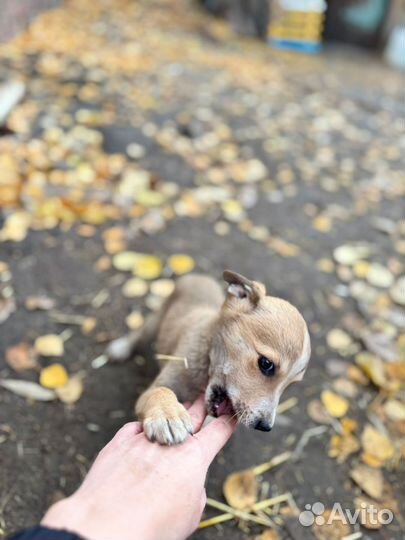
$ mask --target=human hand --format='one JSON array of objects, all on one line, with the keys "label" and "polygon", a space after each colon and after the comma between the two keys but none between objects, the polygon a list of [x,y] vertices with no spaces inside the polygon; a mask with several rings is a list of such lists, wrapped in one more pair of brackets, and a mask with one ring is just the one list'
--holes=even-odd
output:
[{"label": "human hand", "polygon": [[148,441],[142,430],[141,424],[137,422],[126,424],[104,448],[99,454],[80,488],[72,496],[57,503],[48,510],[42,521],[43,526],[71,531],[89,540],[177,540],[184,540],[197,528],[206,500],[204,484],[209,465],[233,433],[236,423],[230,417],[222,416],[201,429],[206,415],[203,397],[199,398],[189,410],[193,423],[194,435],[181,445],[173,446],[162,446]]}]

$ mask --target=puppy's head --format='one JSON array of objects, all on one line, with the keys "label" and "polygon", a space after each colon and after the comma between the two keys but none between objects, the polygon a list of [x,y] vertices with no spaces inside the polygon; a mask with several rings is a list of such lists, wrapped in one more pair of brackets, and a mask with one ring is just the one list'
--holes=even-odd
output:
[{"label": "puppy's head", "polygon": [[211,415],[235,414],[240,422],[248,426],[264,431],[270,431],[273,426],[280,397],[285,388],[292,383],[302,380],[310,357],[310,339],[306,323],[296,308],[286,301],[276,297],[266,296],[266,290],[263,284],[250,280],[234,272],[224,271],[224,279],[228,284],[227,295],[220,314],[219,323],[214,332],[210,354],[210,376],[206,394],[207,408]]}]

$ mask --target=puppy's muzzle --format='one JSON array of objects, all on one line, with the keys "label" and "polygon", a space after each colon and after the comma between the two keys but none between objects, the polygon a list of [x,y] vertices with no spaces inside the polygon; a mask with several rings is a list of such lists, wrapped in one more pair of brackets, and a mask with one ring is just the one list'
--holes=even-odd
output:
[{"label": "puppy's muzzle", "polygon": [[253,425],[254,429],[266,432],[270,432],[271,431],[273,426],[272,426],[268,420],[262,419],[258,419]]}]

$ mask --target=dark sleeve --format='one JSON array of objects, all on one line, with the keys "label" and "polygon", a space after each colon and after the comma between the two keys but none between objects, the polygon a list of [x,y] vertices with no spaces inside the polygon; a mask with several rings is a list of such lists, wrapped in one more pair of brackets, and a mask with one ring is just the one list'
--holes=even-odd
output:
[{"label": "dark sleeve", "polygon": [[82,538],[75,534],[64,530],[58,530],[40,526],[35,526],[35,527],[18,532],[9,538],[8,540],[82,540]]}]

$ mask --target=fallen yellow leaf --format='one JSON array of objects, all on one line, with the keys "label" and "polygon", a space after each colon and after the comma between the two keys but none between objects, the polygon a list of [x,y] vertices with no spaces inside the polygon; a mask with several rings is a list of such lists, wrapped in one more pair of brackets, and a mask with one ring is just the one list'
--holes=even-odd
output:
[{"label": "fallen yellow leaf", "polygon": [[379,358],[372,354],[366,351],[364,351],[357,354],[355,358],[355,362],[362,370],[367,377],[378,387],[383,388],[387,386],[387,380],[384,367],[384,363]]},{"label": "fallen yellow leaf", "polygon": [[373,498],[378,500],[382,497],[383,493],[384,485],[384,479],[382,474],[380,470],[371,468],[366,465],[360,464],[351,471],[350,475],[353,481],[368,495]]},{"label": "fallen yellow leaf", "polygon": [[389,438],[380,432],[371,425],[367,424],[364,429],[362,435],[361,440],[364,451],[378,459],[384,462],[390,459],[394,456],[395,451],[392,443]]},{"label": "fallen yellow leaf", "polygon": [[142,314],[137,311],[135,311],[131,313],[126,317],[126,323],[128,327],[132,330],[134,330],[138,329],[143,326],[144,322],[144,318]]},{"label": "fallen yellow leaf", "polygon": [[395,399],[391,399],[386,402],[384,406],[384,411],[387,417],[391,420],[395,422],[405,421],[405,403]]},{"label": "fallen yellow leaf", "polygon": [[96,261],[95,265],[94,265],[97,271],[105,271],[111,268],[111,259],[107,256],[102,256]]},{"label": "fallen yellow leaf", "polygon": [[13,213],[9,215],[6,219],[3,227],[0,231],[0,241],[7,241],[20,242],[24,240],[27,235],[28,230],[31,223],[31,216],[26,212],[21,210]]},{"label": "fallen yellow leaf", "polygon": [[103,236],[104,244],[105,249],[108,254],[116,254],[124,251],[126,246],[125,235],[125,231],[123,227],[114,226],[104,231],[102,235]]},{"label": "fallen yellow leaf", "polygon": [[351,418],[343,418],[341,421],[341,425],[344,433],[346,434],[350,434],[355,432],[358,428],[358,422],[355,420]]},{"label": "fallen yellow leaf", "polygon": [[148,291],[148,285],[146,281],[142,279],[134,277],[130,279],[123,285],[122,290],[123,295],[128,298],[143,297]]},{"label": "fallen yellow leaf", "polygon": [[93,317],[86,317],[83,321],[82,325],[81,326],[81,330],[85,336],[91,333],[95,328],[97,324],[97,319]]},{"label": "fallen yellow leaf", "polygon": [[112,260],[114,268],[121,271],[131,271],[133,268],[136,262],[139,258],[140,254],[136,252],[127,251],[123,251],[123,252],[115,254]]},{"label": "fallen yellow leaf", "polygon": [[369,380],[363,372],[357,367],[353,365],[349,365],[348,369],[347,370],[347,374],[350,379],[351,380],[357,384],[362,386],[366,386],[369,384]]},{"label": "fallen yellow leaf", "polygon": [[316,230],[320,232],[325,233],[330,231],[332,227],[332,223],[330,218],[327,216],[323,215],[319,215],[314,219],[312,223],[312,227]]},{"label": "fallen yellow leaf", "polygon": [[310,417],[314,422],[327,425],[332,423],[333,419],[326,409],[323,404],[320,400],[314,399],[309,402],[307,408],[307,412]]},{"label": "fallen yellow leaf", "polygon": [[192,257],[184,254],[176,254],[169,257],[168,265],[172,272],[177,275],[181,275],[189,272],[193,270],[195,266],[195,263]]},{"label": "fallen yellow leaf", "polygon": [[173,292],[175,285],[174,281],[170,279],[158,279],[160,280],[153,281],[150,286],[151,292],[154,295],[164,298],[168,297]]},{"label": "fallen yellow leaf", "polygon": [[92,225],[87,224],[83,224],[78,227],[77,231],[79,235],[84,237],[86,238],[94,236],[96,232],[96,228]]},{"label": "fallen yellow leaf", "polygon": [[319,270],[326,273],[331,273],[334,271],[335,267],[334,262],[331,260],[326,258],[322,258],[317,261],[316,265],[318,270]]},{"label": "fallen yellow leaf", "polygon": [[63,365],[56,363],[42,369],[40,375],[40,383],[43,387],[47,388],[52,389],[60,388],[64,386],[68,383],[69,379],[67,372]]},{"label": "fallen yellow leaf", "polygon": [[142,205],[146,207],[156,207],[160,206],[165,202],[165,198],[164,194],[156,191],[149,190],[145,190],[135,194],[134,198],[137,203]]},{"label": "fallen yellow leaf", "polygon": [[349,434],[344,434],[340,435],[336,434],[331,437],[329,452],[328,453],[329,457],[336,458],[337,462],[342,463],[352,454],[356,452],[360,449],[360,444],[358,440],[353,435]]},{"label": "fallen yellow leaf", "polygon": [[344,352],[345,350],[349,348],[352,343],[352,340],[349,334],[348,334],[343,330],[338,328],[334,328],[328,332],[326,339],[328,345],[331,349],[336,350],[340,352]]},{"label": "fallen yellow leaf", "polygon": [[368,261],[360,260],[355,263],[353,268],[355,276],[359,278],[360,279],[365,279],[368,273],[370,268],[370,264]]},{"label": "fallen yellow leaf", "polygon": [[141,255],[135,262],[132,269],[133,274],[139,278],[150,280],[158,278],[162,274],[163,266],[161,261],[158,257],[150,255]]},{"label": "fallen yellow leaf", "polygon": [[384,464],[384,462],[372,455],[367,452],[362,452],[361,456],[361,460],[367,465],[373,468],[381,468]]},{"label": "fallen yellow leaf", "polygon": [[64,352],[64,344],[63,340],[59,335],[53,334],[49,334],[38,337],[35,341],[34,348],[36,352],[40,355],[45,356],[62,356]]},{"label": "fallen yellow leaf", "polygon": [[268,242],[268,247],[274,251],[274,252],[283,257],[293,257],[297,256],[300,252],[300,248],[298,245],[288,242],[281,238],[277,237],[271,237]]},{"label": "fallen yellow leaf", "polygon": [[239,201],[232,199],[230,199],[222,203],[222,208],[226,218],[230,221],[234,222],[238,222],[244,217],[245,213],[243,207]]},{"label": "fallen yellow leaf", "polygon": [[256,476],[252,470],[248,468],[248,470],[238,472],[230,474],[225,481],[223,487],[224,496],[228,504],[234,508],[241,510],[247,509],[257,502],[258,485]]},{"label": "fallen yellow leaf", "polygon": [[330,415],[336,418],[340,418],[344,416],[347,412],[349,408],[349,403],[346,399],[331,391],[326,390],[321,393],[321,400],[326,409]]},{"label": "fallen yellow leaf", "polygon": [[76,375],[72,376],[64,386],[55,388],[55,392],[59,399],[63,402],[67,404],[71,404],[77,402],[80,398],[83,392],[83,387],[82,376]]}]

